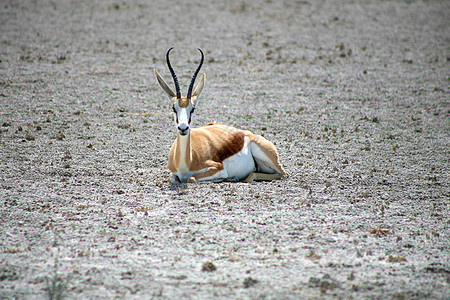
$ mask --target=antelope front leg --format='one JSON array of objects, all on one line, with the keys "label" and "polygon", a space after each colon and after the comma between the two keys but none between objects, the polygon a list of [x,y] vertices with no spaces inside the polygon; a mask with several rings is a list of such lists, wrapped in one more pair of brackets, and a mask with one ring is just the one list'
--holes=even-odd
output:
[{"label": "antelope front leg", "polygon": [[177,184],[181,183],[181,182],[178,177],[177,175],[173,174],[172,173],[168,180],[169,182],[173,184]]},{"label": "antelope front leg", "polygon": [[207,171],[197,174],[194,176],[197,181],[223,181],[224,179],[228,178],[228,173],[224,168],[223,164],[221,163],[210,161],[209,164],[210,166]]}]

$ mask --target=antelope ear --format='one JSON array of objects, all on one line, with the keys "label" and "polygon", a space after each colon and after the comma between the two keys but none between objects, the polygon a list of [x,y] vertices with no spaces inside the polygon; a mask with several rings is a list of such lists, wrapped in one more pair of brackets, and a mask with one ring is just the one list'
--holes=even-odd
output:
[{"label": "antelope ear", "polygon": [[168,94],[171,98],[176,97],[176,93],[172,90],[162,78],[159,74],[155,68],[154,71],[157,80],[159,84],[166,94]]},{"label": "antelope ear", "polygon": [[205,84],[206,78],[206,74],[204,73],[202,73],[199,79],[196,83],[193,91],[192,96],[198,96],[201,92]]}]

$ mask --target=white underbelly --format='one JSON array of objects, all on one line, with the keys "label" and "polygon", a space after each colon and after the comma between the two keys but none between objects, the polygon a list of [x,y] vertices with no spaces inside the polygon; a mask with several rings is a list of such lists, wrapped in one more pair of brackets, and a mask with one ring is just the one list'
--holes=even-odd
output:
[{"label": "white underbelly", "polygon": [[250,140],[245,136],[245,143],[243,149],[238,153],[230,157],[223,161],[224,168],[228,174],[228,178],[237,178],[240,180],[245,179],[250,173],[255,172],[256,168],[254,160],[251,153],[249,144]]}]

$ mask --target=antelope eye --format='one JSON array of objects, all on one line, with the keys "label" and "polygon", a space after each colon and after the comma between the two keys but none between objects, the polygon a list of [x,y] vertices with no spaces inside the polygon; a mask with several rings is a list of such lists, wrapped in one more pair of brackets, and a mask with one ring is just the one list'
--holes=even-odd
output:
[{"label": "antelope eye", "polygon": [[193,114],[195,109],[195,107],[192,108],[190,113]]},{"label": "antelope eye", "polygon": [[175,106],[172,107],[174,113],[176,114],[177,112]]}]

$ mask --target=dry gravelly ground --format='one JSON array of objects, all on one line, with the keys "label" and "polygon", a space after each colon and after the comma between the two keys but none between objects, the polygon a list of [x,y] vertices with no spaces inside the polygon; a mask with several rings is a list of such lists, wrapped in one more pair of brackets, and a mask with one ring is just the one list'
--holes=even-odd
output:
[{"label": "dry gravelly ground", "polygon": [[[11,1],[0,2],[0,298],[46,298],[47,277],[69,282],[64,294],[69,298],[285,298],[449,298],[450,270],[449,197],[450,121],[450,1],[178,1]],[[170,46],[175,46],[173,62],[185,91],[199,57],[197,46],[205,50],[207,81],[194,123],[199,126],[212,120],[252,130],[272,140],[278,147],[282,163],[292,176],[281,181],[254,183],[210,183],[172,186],[168,183],[167,154],[174,134],[169,101],[154,81],[153,67],[170,80],[163,55]]]}]

